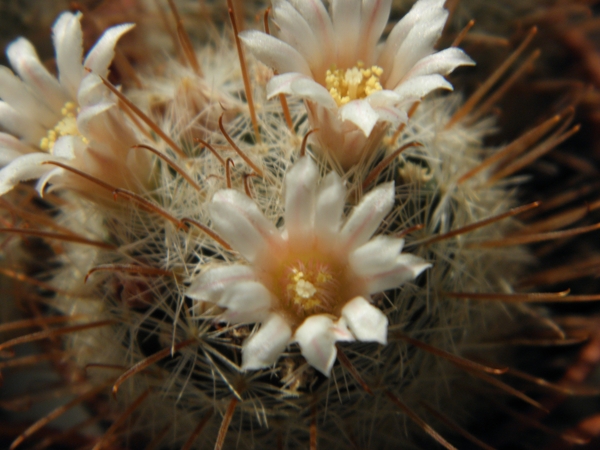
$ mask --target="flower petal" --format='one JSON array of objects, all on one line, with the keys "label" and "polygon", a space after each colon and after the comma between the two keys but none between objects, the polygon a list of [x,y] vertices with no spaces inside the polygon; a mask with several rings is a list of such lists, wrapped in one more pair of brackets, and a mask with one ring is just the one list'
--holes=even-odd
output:
[{"label": "flower petal", "polygon": [[378,342],[386,346],[387,342],[388,320],[384,313],[362,297],[356,297],[344,306],[341,313],[351,331],[358,340],[370,342]]},{"label": "flower petal", "polygon": [[372,107],[387,106],[394,106],[398,104],[402,99],[396,92],[389,90],[380,90],[374,92],[367,96],[365,100],[369,102]]},{"label": "flower petal", "polygon": [[380,107],[374,107],[374,111],[378,114],[379,121],[386,122],[390,123],[393,127],[397,127],[401,123],[407,123],[409,118],[406,112],[394,107],[388,106],[382,106]]},{"label": "flower petal", "polygon": [[6,53],[12,67],[19,76],[32,90],[41,102],[46,103],[53,111],[59,111],[68,100],[68,98],[57,79],[51,74],[41,62],[33,45],[27,40],[23,38],[18,38],[7,47]]},{"label": "flower petal", "polygon": [[308,76],[312,75],[309,65],[302,55],[294,48],[290,45],[267,34],[254,30],[242,31],[239,36],[252,54],[263,63],[280,73],[297,72]]},{"label": "flower petal", "polygon": [[276,362],[280,354],[284,351],[288,344],[292,335],[292,330],[283,317],[272,312],[261,325],[259,331],[246,339],[242,347],[242,370],[254,370],[268,367]]},{"label": "flower petal", "polygon": [[361,16],[361,2],[354,0],[333,0],[331,5],[332,15],[332,21],[335,35],[334,35],[337,52],[337,56],[336,61],[339,68],[346,68],[354,66],[357,62],[357,50],[359,39],[365,38],[360,34]]},{"label": "flower petal", "polygon": [[67,160],[73,160],[77,155],[82,153],[86,147],[84,141],[78,136],[65,135],[67,136],[62,136],[56,141],[54,146],[52,149],[52,153],[55,157],[60,158]]},{"label": "flower petal", "polygon": [[475,65],[475,62],[459,48],[451,47],[423,58],[415,64],[405,76],[402,81],[413,77],[427,75],[436,74],[446,75],[452,72],[456,67],[466,65]]},{"label": "flower petal", "polygon": [[288,172],[285,179],[285,229],[290,240],[304,240],[313,231],[315,218],[315,207],[317,187],[317,178],[319,175],[319,169],[309,156],[304,156],[298,160]]},{"label": "flower petal", "polygon": [[271,221],[266,218],[251,199],[239,192],[231,189],[225,189],[217,192],[214,196],[212,202],[208,207],[213,226],[219,235],[225,239],[231,246],[250,262],[254,262],[259,255],[267,249],[269,243],[279,243],[281,238],[278,231]]},{"label": "flower petal", "polygon": [[232,323],[251,323],[259,321],[265,318],[272,303],[272,295],[262,283],[255,281],[240,281],[226,287],[217,304],[221,307],[228,309],[222,316],[222,320]]},{"label": "flower petal", "polygon": [[279,31],[279,38],[289,44],[298,51],[302,55],[309,65],[313,73],[320,69],[323,63],[322,45],[316,38],[311,27],[301,14],[288,1],[273,1],[273,20],[277,24]]},{"label": "flower petal", "polygon": [[126,33],[134,27],[134,24],[121,24],[107,29],[88,54],[84,62],[84,67],[105,78],[108,74],[108,69],[115,55],[115,45],[122,35]]},{"label": "flower petal", "polygon": [[358,59],[364,62],[366,66],[372,66],[375,55],[375,48],[378,41],[381,36],[388,21],[392,2],[392,0],[370,0],[362,2],[361,21],[359,36],[361,37],[360,44],[360,49],[358,53]]},{"label": "flower petal", "polygon": [[366,283],[368,292],[372,294],[390,289],[396,288],[408,281],[413,280],[425,270],[433,266],[420,257],[410,254],[400,254],[396,259],[393,265],[387,270],[376,273],[369,277],[365,277],[364,280]]},{"label": "flower petal", "polygon": [[401,251],[404,244],[404,240],[387,236],[380,235],[354,250],[349,256],[349,262],[352,269],[359,277],[368,277],[383,271],[389,270],[394,264]]},{"label": "flower petal", "polygon": [[77,117],[77,127],[80,133],[88,139],[95,140],[102,142],[107,138],[110,133],[102,116],[108,114],[111,109],[116,106],[113,102],[105,101],[94,105],[82,108]]},{"label": "flower petal", "polygon": [[61,187],[59,183],[54,182],[51,188],[46,189],[46,185],[56,176],[65,174],[65,169],[58,167],[53,168],[55,169],[51,169],[41,176],[36,184],[35,189],[42,198],[45,192],[50,192]]},{"label": "flower petal", "polygon": [[310,232],[314,230],[314,224],[316,193],[317,178],[319,174],[318,167],[309,156],[304,156],[298,160],[288,172],[285,179],[285,211],[284,215],[285,223],[285,228],[290,239],[299,239],[306,238]]},{"label": "flower petal", "polygon": [[25,141],[30,144],[38,147],[42,138],[46,136],[47,130],[37,123],[31,121],[25,116],[21,114],[4,101],[0,101],[0,128],[2,128],[11,134],[21,137]]},{"label": "flower petal", "polygon": [[59,159],[47,153],[33,153],[19,157],[0,170],[0,196],[9,191],[20,182],[38,178],[55,168],[55,166],[47,165],[42,165],[43,162],[50,161],[58,161]]},{"label": "flower petal", "polygon": [[[103,156],[108,157],[111,153],[120,160],[124,159],[127,149],[139,142],[126,119],[118,108],[116,104],[112,99],[107,98],[99,101],[99,103],[82,107],[77,117],[77,128],[82,135],[94,143],[96,147],[102,148],[105,154]],[[82,87],[86,85],[87,76],[82,83]]]},{"label": "flower petal", "polygon": [[0,166],[5,166],[9,164],[13,161],[24,155],[13,148],[9,148],[5,147],[0,143]]},{"label": "flower petal", "polygon": [[254,272],[250,267],[243,265],[232,265],[230,266],[216,267],[205,271],[195,278],[189,288],[186,290],[185,295],[195,300],[206,301],[214,303],[218,303],[223,294],[224,290],[228,287],[242,282],[253,281],[256,279]]},{"label": "flower petal", "polygon": [[59,75],[59,79],[60,83],[72,99],[76,99],[78,89],[84,74],[82,63],[83,55],[83,36],[80,21],[82,16],[81,13],[73,14],[69,12],[65,12],[59,16],[53,27],[53,38]]},{"label": "flower petal", "polygon": [[353,123],[368,137],[379,118],[377,114],[367,100],[359,99],[358,100],[354,100],[342,106],[339,110],[340,118],[344,121],[349,121]]},{"label": "flower petal", "polygon": [[428,94],[432,91],[438,89],[442,89],[453,90],[452,85],[439,74],[434,74],[430,75],[427,75],[411,78],[399,85],[394,91],[403,98],[421,98]]},{"label": "flower petal", "polygon": [[79,105],[83,108],[88,106],[92,106],[108,99],[108,91],[101,79],[97,74],[89,73],[82,81],[79,89],[77,98]]},{"label": "flower petal", "polygon": [[337,354],[335,343],[338,339],[335,331],[335,327],[331,318],[325,315],[312,315],[306,319],[295,332],[294,339],[300,346],[302,354],[309,364],[329,378],[331,369],[335,361]]},{"label": "flower petal", "polygon": [[34,121],[46,128],[54,128],[60,117],[43,103],[39,101],[37,97],[32,94],[23,81],[13,74],[11,70],[4,66],[0,66],[0,98],[9,104],[18,112],[22,115],[28,117],[30,121]]},{"label": "flower petal", "polygon": [[385,85],[389,88],[395,88],[407,73],[418,61],[434,52],[433,46],[439,38],[448,16],[448,11],[441,9],[439,13],[417,23],[410,31],[395,55],[391,73],[386,77]]},{"label": "flower petal", "polygon": [[38,151],[36,149],[26,144],[10,134],[2,132],[0,132],[0,166],[3,166],[20,156]]},{"label": "flower petal", "polygon": [[286,74],[274,76],[267,84],[266,88],[269,100],[280,93],[295,95],[315,102],[324,107],[331,109],[337,109],[337,105],[327,89],[313,80],[313,79],[299,73],[286,73]]},{"label": "flower petal", "polygon": [[[322,60],[326,66],[318,69],[320,73],[314,73],[315,78],[320,81],[321,76],[324,78],[327,66],[333,59],[334,55],[334,37],[333,26],[329,15],[321,0],[290,0],[291,4],[296,8],[305,19],[309,25],[317,41],[321,44]],[[311,67],[314,65],[310,63]]]},{"label": "flower petal", "polygon": [[372,235],[377,229],[384,218],[391,210],[394,204],[395,189],[393,181],[381,185],[376,188],[363,197],[362,201],[355,207],[342,229],[340,239],[350,250],[359,247],[368,241]]},{"label": "flower petal", "polygon": [[331,171],[324,179],[319,187],[316,203],[315,218],[315,228],[316,234],[322,238],[326,239],[338,233],[341,223],[341,219],[345,203],[346,189],[340,177],[335,171]]},{"label": "flower petal", "polygon": [[[415,3],[411,9],[394,27],[387,38],[380,55],[377,64],[384,69],[383,77],[386,82],[392,71],[395,56],[404,41],[412,29],[419,23],[424,21],[429,22],[430,18],[438,15],[444,11],[444,6],[445,0],[420,0]],[[386,88],[391,88],[386,83]]]}]

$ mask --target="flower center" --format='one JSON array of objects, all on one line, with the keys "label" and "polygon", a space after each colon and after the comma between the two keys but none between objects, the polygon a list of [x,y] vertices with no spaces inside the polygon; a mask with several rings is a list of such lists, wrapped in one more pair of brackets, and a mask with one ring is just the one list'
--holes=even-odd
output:
[{"label": "flower center", "polygon": [[81,137],[82,141],[87,144],[89,141],[81,135],[77,127],[77,114],[80,110],[74,102],[67,102],[60,111],[63,117],[56,125],[53,129],[49,130],[46,137],[42,138],[40,142],[40,148],[45,151],[52,153],[55,143],[60,137],[69,135]]},{"label": "flower center", "polygon": [[335,308],[339,287],[339,274],[331,266],[320,261],[297,261],[285,269],[282,275],[280,299],[284,308],[290,310],[298,317],[302,318],[314,314],[330,312]]},{"label": "flower center", "polygon": [[365,98],[372,93],[383,89],[380,83],[380,78],[383,72],[382,68],[378,66],[373,66],[369,68],[364,68],[364,64],[360,60],[355,67],[347,69],[337,69],[334,67],[326,72],[326,87],[339,106],[346,104],[352,100]]}]

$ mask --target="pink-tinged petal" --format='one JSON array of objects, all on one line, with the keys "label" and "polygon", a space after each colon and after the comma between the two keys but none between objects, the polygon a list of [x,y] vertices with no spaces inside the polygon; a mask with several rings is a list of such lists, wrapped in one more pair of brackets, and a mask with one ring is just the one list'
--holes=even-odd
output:
[{"label": "pink-tinged petal", "polygon": [[333,26],[329,15],[321,0],[290,0],[291,4],[299,11],[309,25],[316,39],[320,44],[321,48],[322,60],[323,66],[317,69],[318,73],[314,73],[315,78],[319,81],[323,81],[328,67],[335,55]]},{"label": "pink-tinged petal", "polygon": [[335,322],[333,322],[333,327],[332,329],[336,342],[352,342],[356,340],[355,336],[352,333],[349,329],[346,320],[342,317]]},{"label": "pink-tinged petal", "polygon": [[362,4],[361,21],[361,25],[359,35],[361,38],[360,45],[360,49],[358,53],[358,59],[364,62],[368,66],[373,65],[375,54],[375,48],[379,40],[388,21],[392,2],[392,0],[363,0]]},{"label": "pink-tinged petal", "polygon": [[36,184],[35,189],[42,198],[44,196],[44,192],[50,192],[61,187],[60,184],[55,183],[51,188],[46,189],[46,185],[54,178],[61,175],[65,175],[65,170],[59,167],[48,166],[52,169],[47,172],[41,176]]},{"label": "pink-tinged petal", "polygon": [[111,99],[108,98],[90,106],[82,107],[77,117],[77,127],[80,133],[91,141],[96,141],[96,144],[101,143],[104,148],[111,149],[116,152],[123,151],[139,142],[130,128],[127,120]]},{"label": "pink-tinged petal", "polygon": [[185,293],[185,295],[195,300],[205,301],[217,303],[223,294],[224,290],[229,286],[239,283],[249,281],[254,281],[256,277],[253,271],[250,267],[243,265],[234,265],[230,266],[216,267],[205,271],[195,278],[190,286]]},{"label": "pink-tinged petal", "polygon": [[379,121],[386,122],[390,123],[393,127],[397,127],[401,123],[408,123],[408,116],[406,112],[394,107],[388,106],[382,106],[380,107],[374,107],[374,111],[377,113]]},{"label": "pink-tinged petal", "polygon": [[284,318],[278,314],[272,313],[262,323],[258,332],[246,339],[242,347],[242,370],[254,370],[268,367],[275,363],[288,344],[292,335],[292,330]]},{"label": "pink-tinged petal", "polygon": [[22,156],[24,154],[18,151],[13,148],[8,148],[4,147],[0,143],[0,166],[5,166],[9,164],[13,161]]},{"label": "pink-tinged petal", "polygon": [[108,114],[110,110],[116,106],[114,103],[106,101],[95,105],[82,108],[77,117],[77,126],[80,133],[87,138],[93,140],[104,141],[111,130],[106,127],[106,123],[103,116]]},{"label": "pink-tinged petal", "polygon": [[40,101],[46,103],[53,111],[59,111],[68,100],[68,98],[58,81],[46,68],[41,62],[33,45],[27,40],[23,38],[18,38],[7,47],[6,53],[11,65],[15,71],[25,83],[29,86]]},{"label": "pink-tinged petal", "polygon": [[353,100],[339,108],[339,114],[342,121],[349,121],[353,123],[363,132],[366,137],[368,137],[373,129],[379,118],[377,114],[367,100],[359,99],[357,100]]},{"label": "pink-tinged petal", "polygon": [[394,204],[395,189],[393,181],[379,186],[364,196],[362,200],[353,210],[342,229],[340,239],[347,246],[349,250],[357,248],[367,242],[380,225],[382,221],[391,210]]},{"label": "pink-tinged petal", "polygon": [[273,13],[273,19],[279,30],[278,36],[282,40],[294,47],[304,58],[308,63],[313,73],[321,67],[323,58],[322,50],[323,46],[316,38],[310,26],[301,14],[289,3],[285,1],[274,2]]},{"label": "pink-tinged petal", "polygon": [[414,65],[423,58],[433,53],[433,47],[441,35],[442,30],[446,22],[448,13],[445,9],[440,14],[432,19],[430,23],[424,22],[419,22],[410,32],[396,53],[391,72],[387,74],[385,81],[385,87],[389,89],[395,88]]},{"label": "pink-tinged petal", "polygon": [[436,74],[446,75],[450,73],[457,67],[465,65],[475,65],[475,62],[459,48],[452,47],[433,54],[426,57],[417,62],[405,76],[403,79],[404,80],[414,77],[426,75]]},{"label": "pink-tinged petal", "polygon": [[35,122],[46,128],[53,128],[59,120],[60,116],[50,109],[36,97],[32,94],[23,81],[13,74],[11,70],[3,66],[0,66],[0,98],[12,106],[17,112]]},{"label": "pink-tinged petal", "polygon": [[230,189],[218,191],[214,196],[212,203],[208,206],[213,228],[234,249],[250,262],[255,262],[257,258],[273,244],[277,245],[281,240],[279,233],[273,223],[265,217],[252,200],[240,192]]},{"label": "pink-tinged petal", "polygon": [[311,77],[298,73],[287,73],[275,76],[270,79],[266,86],[267,98],[270,99],[280,94],[294,94],[294,91],[292,89],[292,84],[296,81],[302,79],[314,82]]},{"label": "pink-tinged petal", "polygon": [[388,270],[393,267],[401,251],[404,244],[404,240],[387,236],[380,235],[354,250],[349,256],[349,262],[352,269],[359,277],[369,277]]},{"label": "pink-tinged petal", "polygon": [[[24,143],[12,135],[4,132],[0,132],[0,155],[1,161],[7,161],[5,162],[0,162],[0,165],[5,165],[13,159],[19,156],[38,151],[37,149]],[[9,158],[8,155],[9,151],[11,155],[15,155],[13,158]]]},{"label": "pink-tinged petal", "polygon": [[314,230],[314,224],[316,193],[317,178],[319,174],[318,167],[309,156],[304,156],[298,160],[288,172],[285,179],[285,228],[288,234],[289,239],[304,239]]},{"label": "pink-tinged petal", "polygon": [[280,75],[274,76],[267,84],[266,88],[268,100],[279,94],[283,93],[291,95],[295,95],[314,102],[327,108],[332,109],[337,108],[337,104],[325,87],[317,83],[311,78],[299,73],[288,73]]},{"label": "pink-tinged petal", "polygon": [[251,323],[265,319],[272,302],[272,295],[263,284],[255,281],[241,281],[228,286],[224,289],[223,293],[217,304],[222,307],[228,310],[221,316],[222,320],[232,323]]},{"label": "pink-tinged petal", "polygon": [[49,154],[43,153],[33,153],[19,157],[0,170],[0,196],[9,191],[20,182],[36,179],[55,168],[55,166],[41,164],[47,161],[58,161],[59,159]]},{"label": "pink-tinged petal", "polygon": [[452,85],[442,76],[438,74],[433,74],[431,75],[427,75],[411,78],[399,85],[395,90],[398,95],[404,99],[409,99],[422,98],[434,90],[441,89],[453,90]]},{"label": "pink-tinged petal", "polygon": [[88,106],[92,106],[108,99],[108,90],[98,75],[90,73],[82,81],[78,93],[78,98],[77,98],[79,105],[83,108]]},{"label": "pink-tinged petal", "polygon": [[[337,148],[333,147],[333,156],[343,169],[347,170],[359,162],[366,153],[367,145],[370,141],[364,134],[362,130],[359,129],[352,123],[352,129],[348,130],[349,129],[344,130],[342,135],[343,145]],[[347,125],[350,122],[346,122]]]},{"label": "pink-tinged petal", "polygon": [[381,271],[369,277],[364,278],[369,294],[372,294],[390,289],[396,288],[405,283],[414,279],[424,271],[432,266],[421,258],[410,254],[401,254],[396,259],[395,263],[386,271]]},{"label": "pink-tinged petal", "polygon": [[62,136],[56,141],[54,146],[52,149],[52,153],[55,157],[60,158],[67,160],[71,160],[75,159],[76,155],[81,154],[85,150],[86,146],[85,142],[78,136],[65,135],[67,136]]},{"label": "pink-tinged petal", "polygon": [[59,16],[53,27],[53,38],[59,75],[59,79],[60,83],[72,99],[76,99],[79,85],[84,75],[82,63],[83,55],[83,36],[80,21],[82,16],[80,13],[74,14],[66,12]]},{"label": "pink-tinged petal", "polygon": [[324,239],[327,239],[338,233],[341,225],[341,220],[345,203],[346,189],[340,177],[335,171],[331,171],[325,178],[319,187],[317,195],[315,215],[315,230],[317,235]]},{"label": "pink-tinged petal", "polygon": [[294,339],[299,345],[301,349],[301,353],[310,365],[328,377],[330,376],[331,370],[336,358],[337,354],[335,343],[338,339],[339,332],[336,332],[336,328],[331,318],[325,315],[314,315],[308,317],[295,332]]},{"label": "pink-tinged petal", "polygon": [[121,37],[135,26],[134,24],[122,24],[117,26],[112,27],[105,31],[101,37],[90,51],[87,56],[84,62],[84,67],[89,69],[93,72],[103,77],[107,77],[109,67],[115,55],[115,46],[117,42]]},{"label": "pink-tinged petal", "polygon": [[248,49],[258,60],[282,74],[290,72],[296,72],[308,76],[312,76],[310,68],[307,62],[301,54],[294,48],[290,45],[267,34],[254,30],[241,32],[239,36]]},{"label": "pink-tinged petal", "polygon": [[391,72],[394,61],[394,57],[411,30],[421,21],[440,13],[443,9],[444,4],[446,0],[420,0],[415,3],[411,9],[394,27],[387,38],[379,56],[377,64],[384,69],[383,77],[386,78]]},{"label": "pink-tinged petal", "polygon": [[335,36],[335,43],[337,51],[337,56],[336,60],[338,68],[344,69],[355,66],[357,62],[357,50],[359,43],[359,39],[365,38],[360,34],[361,16],[361,2],[354,0],[333,0],[331,5],[332,15],[332,20]]},{"label": "pink-tinged petal", "polygon": [[357,340],[369,342],[378,342],[384,345],[387,344],[388,319],[382,311],[370,304],[367,300],[362,297],[356,297],[345,305],[342,310],[342,316]]},{"label": "pink-tinged petal", "polygon": [[393,91],[389,90],[380,90],[372,93],[364,99],[373,107],[386,106],[396,106],[402,99],[398,94]]},{"label": "pink-tinged petal", "polygon": [[21,137],[26,142],[37,147],[39,144],[41,139],[46,136],[47,130],[37,123],[33,122],[27,117],[19,113],[7,103],[3,101],[0,101],[0,127],[13,135]]}]

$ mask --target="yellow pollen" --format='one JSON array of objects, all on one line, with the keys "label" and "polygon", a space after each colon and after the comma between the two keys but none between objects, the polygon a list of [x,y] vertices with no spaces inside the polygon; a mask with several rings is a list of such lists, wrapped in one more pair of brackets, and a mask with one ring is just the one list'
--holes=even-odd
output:
[{"label": "yellow pollen", "polygon": [[86,145],[89,141],[79,133],[77,126],[77,116],[79,109],[75,103],[71,102],[67,102],[60,111],[63,117],[56,125],[53,129],[49,130],[46,137],[42,138],[40,142],[40,148],[45,151],[52,153],[52,151],[56,142],[60,137],[69,135],[74,136],[79,136]]},{"label": "yellow pollen", "polygon": [[296,283],[295,290],[297,295],[305,299],[309,299],[314,296],[317,290],[313,284],[308,281],[304,280],[300,280]]},{"label": "yellow pollen", "polygon": [[291,275],[288,279],[289,281],[286,287],[288,297],[294,307],[307,312],[314,312],[315,310],[323,307],[322,288],[323,283],[331,280],[332,276],[319,270],[317,273],[306,273],[294,267]]},{"label": "yellow pollen", "polygon": [[348,69],[337,69],[334,67],[326,71],[326,87],[339,106],[344,105],[353,100],[365,98],[372,93],[383,89],[380,83],[380,78],[383,72],[382,68],[378,66],[373,66],[369,68],[364,68],[364,64],[360,60],[356,66]]}]

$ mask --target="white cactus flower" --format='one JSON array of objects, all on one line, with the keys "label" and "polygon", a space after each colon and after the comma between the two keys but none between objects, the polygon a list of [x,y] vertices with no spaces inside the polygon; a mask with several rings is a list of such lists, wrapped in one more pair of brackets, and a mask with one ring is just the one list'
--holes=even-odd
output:
[{"label": "white cactus flower", "polygon": [[475,64],[461,49],[451,48],[436,53],[433,47],[440,36],[449,12],[443,8],[445,0],[419,0],[408,13],[394,27],[384,43],[378,44],[389,16],[392,0],[332,0],[329,15],[321,0],[273,0],[273,19],[278,28],[278,38],[255,30],[242,32],[240,36],[248,48],[260,61],[278,72],[267,85],[267,96],[271,98],[282,93],[299,96],[305,100],[311,125],[319,130],[316,134],[319,143],[346,169],[358,162],[364,153],[373,150],[383,137],[386,123],[397,125],[407,120],[406,111],[411,104],[436,89],[452,89],[451,84],[443,78],[458,66]]},{"label": "white cactus flower", "polygon": [[0,164],[7,166],[0,170],[0,196],[22,181],[40,178],[39,189],[53,177],[55,186],[65,185],[89,193],[99,190],[84,179],[55,166],[43,164],[50,161],[61,162],[119,187],[132,187],[136,182],[127,169],[139,164],[140,172],[148,168],[149,157],[138,152],[130,155],[129,148],[138,141],[108,90],[104,86],[99,76],[106,77],[115,52],[114,48],[120,37],[135,25],[125,24],[109,28],[83,60],[83,36],[80,22],[82,15],[64,12],[53,25],[53,38],[59,75],[57,79],[47,71],[30,42],[20,37],[7,47],[7,56],[17,76],[7,67],[0,66],[0,127],[8,132],[0,134]]},{"label": "white cactus flower", "polygon": [[211,267],[195,278],[185,295],[195,300],[213,303],[225,309],[221,320],[232,323],[261,323],[260,329],[244,342],[242,352],[242,369],[249,370],[272,366],[290,342],[297,342],[308,363],[325,375],[329,375],[336,358],[335,342],[359,340],[386,344],[388,320],[384,313],[370,303],[370,295],[396,287],[416,277],[431,265],[411,254],[401,254],[403,239],[386,236],[371,237],[394,206],[394,183],[386,183],[367,193],[342,225],[346,190],[340,177],[332,171],[318,184],[319,170],[310,157],[304,156],[288,172],[285,183],[285,227],[281,230],[268,220],[250,198],[235,190],[229,189],[217,191],[209,207],[213,227],[248,263]]}]

